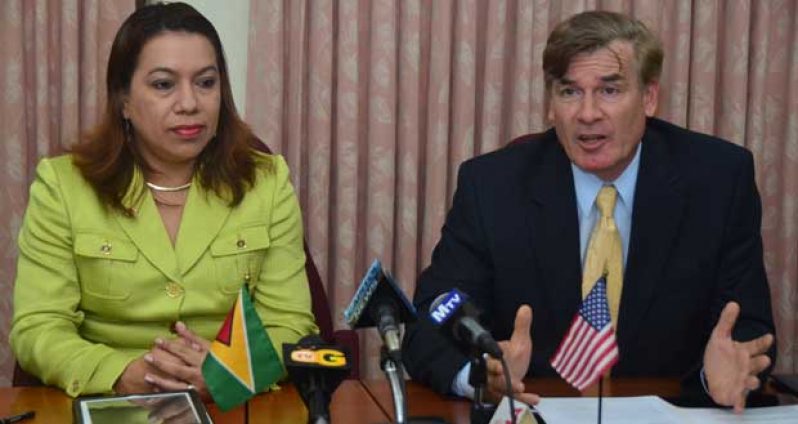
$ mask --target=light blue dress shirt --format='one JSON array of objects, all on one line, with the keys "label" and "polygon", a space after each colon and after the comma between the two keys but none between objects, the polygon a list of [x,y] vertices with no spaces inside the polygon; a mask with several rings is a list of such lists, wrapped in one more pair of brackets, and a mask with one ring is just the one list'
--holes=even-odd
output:
[{"label": "light blue dress shirt", "polygon": [[[625,268],[628,251],[634,200],[642,143],[639,142],[634,158],[620,176],[615,181],[604,181],[597,176],[580,169],[572,161],[571,165],[577,202],[580,240],[580,257],[583,264],[593,226],[600,215],[595,200],[601,188],[605,185],[614,185],[618,193],[614,213],[614,218],[621,237],[624,263]],[[470,363],[467,363],[457,374],[451,386],[452,392],[462,397],[473,398],[474,389],[468,382],[470,370]]]}]

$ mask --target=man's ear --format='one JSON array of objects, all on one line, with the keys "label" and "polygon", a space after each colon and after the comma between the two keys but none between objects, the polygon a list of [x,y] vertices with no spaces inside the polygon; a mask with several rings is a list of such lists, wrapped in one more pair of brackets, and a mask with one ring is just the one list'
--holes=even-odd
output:
[{"label": "man's ear", "polygon": [[550,87],[546,89],[544,99],[544,103],[546,110],[546,117],[548,124],[553,126],[555,121],[554,118],[555,118],[553,109],[552,104],[552,90]]},{"label": "man's ear", "polygon": [[652,82],[645,85],[643,95],[643,103],[644,109],[646,116],[650,117],[654,116],[658,104],[659,82],[660,81],[656,80]]}]

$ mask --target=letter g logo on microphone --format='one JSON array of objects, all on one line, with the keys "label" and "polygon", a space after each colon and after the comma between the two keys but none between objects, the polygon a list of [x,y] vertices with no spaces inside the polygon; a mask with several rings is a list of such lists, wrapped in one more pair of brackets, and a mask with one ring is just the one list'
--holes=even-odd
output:
[{"label": "letter g logo on microphone", "polygon": [[319,365],[325,367],[344,367],[347,363],[345,354],[341,351],[336,349],[327,349],[323,348],[318,350],[304,349],[295,350],[291,352],[291,359],[296,362]]}]

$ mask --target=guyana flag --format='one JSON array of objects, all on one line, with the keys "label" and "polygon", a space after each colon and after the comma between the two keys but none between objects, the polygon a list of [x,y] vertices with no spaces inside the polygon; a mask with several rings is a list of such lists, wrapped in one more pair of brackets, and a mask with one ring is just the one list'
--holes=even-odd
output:
[{"label": "guyana flag", "polygon": [[278,356],[253,306],[245,285],[241,290],[233,307],[227,316],[202,365],[202,372],[206,385],[216,404],[222,411],[226,411],[243,403],[253,396],[276,382],[284,373]]}]

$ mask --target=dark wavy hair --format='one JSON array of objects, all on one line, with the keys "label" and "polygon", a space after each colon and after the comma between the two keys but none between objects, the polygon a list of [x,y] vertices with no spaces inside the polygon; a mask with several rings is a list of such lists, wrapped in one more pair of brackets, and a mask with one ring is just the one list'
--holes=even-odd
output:
[{"label": "dark wavy hair", "polygon": [[[233,99],[225,57],[219,36],[212,24],[194,8],[184,3],[158,4],[141,7],[128,17],[117,32],[109,57],[106,80],[107,98],[105,110],[101,122],[78,143],[72,146],[73,161],[104,203],[111,208],[130,215],[130,211],[124,201],[131,184],[136,166],[147,169],[133,137],[127,142],[122,103],[130,90],[131,80],[143,46],[151,39],[166,32],[179,32],[203,35],[214,47],[219,74],[221,97],[218,124],[215,137],[199,155],[195,167],[202,187],[213,191],[227,200],[231,207],[238,205],[248,190],[254,185],[256,177],[257,157],[253,148],[260,143],[237,113]],[[135,199],[145,193],[143,186]]]}]

